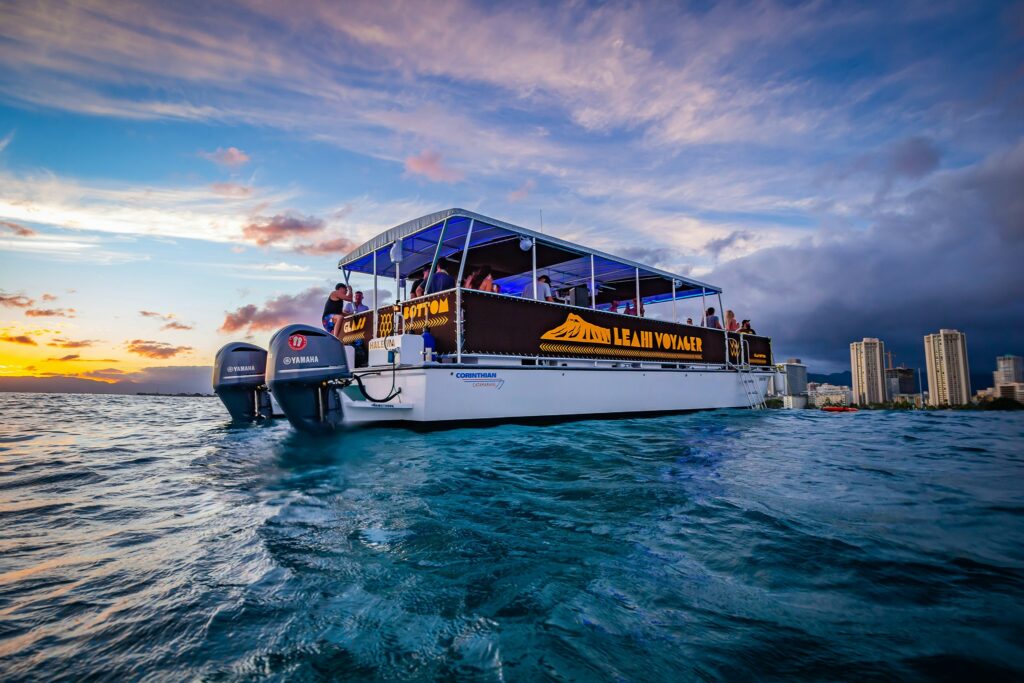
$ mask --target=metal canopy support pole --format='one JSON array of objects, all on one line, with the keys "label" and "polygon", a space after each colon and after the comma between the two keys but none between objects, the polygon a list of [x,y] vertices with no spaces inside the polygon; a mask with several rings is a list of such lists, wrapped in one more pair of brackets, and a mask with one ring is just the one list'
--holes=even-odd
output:
[{"label": "metal canopy support pole", "polygon": [[635,268],[635,289],[636,295],[635,304],[635,308],[634,312],[637,317],[641,317],[641,299],[640,295],[639,272],[639,268]]},{"label": "metal canopy support pole", "polygon": [[458,273],[456,280],[457,287],[461,287],[466,262],[468,255],[468,249],[475,221],[475,219],[471,219],[467,232],[464,244],[464,247]]},{"label": "metal canopy support pole", "polygon": [[537,300],[538,296],[537,273],[536,258],[536,239],[531,237],[532,270],[533,280],[533,296],[534,300]]},{"label": "metal canopy support pole", "polygon": [[672,302],[673,322],[678,323],[677,309],[676,300],[676,281],[673,277],[672,282]]},{"label": "metal canopy support pole", "polygon": [[377,261],[377,250],[374,250],[372,263],[373,265],[373,322],[372,337],[376,337],[378,328],[378,308],[379,304],[378,299],[378,284]]},{"label": "metal canopy support pole", "polygon": [[[396,272],[395,295],[395,304],[393,318],[392,335],[399,335],[399,322],[401,318],[401,307],[399,302],[400,298],[400,263],[394,263]],[[403,248],[402,241],[400,238],[397,242]]]},{"label": "metal canopy support pole", "polygon": [[592,253],[590,256],[590,281],[591,299],[592,309],[596,309],[596,295],[595,272],[594,257]]},{"label": "metal canopy support pole", "polygon": [[[731,364],[729,350],[729,342],[728,331],[723,323],[722,326],[723,334],[725,341],[725,355],[727,368]],[[721,297],[721,291],[717,295],[719,306],[719,311],[718,313],[720,321],[724,321],[724,310]]]},{"label": "metal canopy support pole", "polygon": [[466,236],[456,284],[456,331],[457,335],[456,346],[456,362],[461,364],[462,358],[463,330],[462,304],[461,296],[463,277],[465,266],[468,256],[468,250],[475,221],[475,219],[471,219]]},{"label": "metal canopy support pole", "polygon": [[705,288],[702,286],[701,291],[702,308],[701,311],[701,325],[705,327],[707,326],[707,321],[706,312],[707,310],[705,296]]},{"label": "metal canopy support pole", "polygon": [[443,223],[442,226],[434,256],[431,263],[431,268],[424,286],[424,294],[428,293],[430,283],[436,270],[439,259],[441,248],[443,244],[448,219],[446,218]]}]

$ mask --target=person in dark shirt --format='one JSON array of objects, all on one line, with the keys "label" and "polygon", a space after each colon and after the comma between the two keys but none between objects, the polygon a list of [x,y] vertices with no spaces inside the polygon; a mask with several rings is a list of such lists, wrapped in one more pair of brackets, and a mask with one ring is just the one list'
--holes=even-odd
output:
[{"label": "person in dark shirt", "polygon": [[750,320],[743,320],[738,332],[742,334],[749,334],[756,335],[755,331],[750,324]]},{"label": "person in dark shirt", "polygon": [[329,296],[325,304],[323,311],[322,323],[325,330],[340,338],[341,328],[342,328],[341,321],[345,312],[345,306],[347,302],[351,302],[352,298],[349,287],[342,283],[337,283],[334,290]]},{"label": "person in dark shirt", "polygon": [[413,281],[410,291],[410,298],[414,298],[422,296],[425,294],[425,285],[430,272],[430,266],[426,264],[423,268],[419,278]]},{"label": "person in dark shirt", "polygon": [[435,272],[430,279],[429,287],[425,294],[432,294],[454,288],[456,285],[454,278],[448,273],[448,265],[443,261],[439,261]]}]

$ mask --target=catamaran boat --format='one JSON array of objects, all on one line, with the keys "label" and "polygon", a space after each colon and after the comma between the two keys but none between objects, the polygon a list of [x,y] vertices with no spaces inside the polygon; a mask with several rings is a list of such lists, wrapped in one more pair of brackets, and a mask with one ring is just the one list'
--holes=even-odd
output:
[{"label": "catamaran boat", "polygon": [[[711,298],[721,310],[721,288],[458,208],[419,217],[380,234],[339,260],[345,283],[355,274],[372,277],[371,308],[344,318],[340,338],[313,325],[291,324],[274,333],[267,350],[247,343],[230,343],[217,352],[213,386],[233,418],[241,421],[271,418],[277,407],[298,430],[326,433],[345,426],[384,423],[436,423],[646,415],[720,408],[762,407],[774,366],[770,338],[679,323],[677,301],[700,298],[702,312]],[[487,266],[497,286],[486,292],[461,286],[467,275]],[[434,280],[439,266],[453,276],[455,286],[440,291]],[[542,275],[548,276],[555,301],[537,300]],[[409,289],[426,267],[431,273],[420,297]],[[377,305],[385,286],[398,292],[394,303]],[[660,317],[642,315],[655,304],[666,304]],[[630,302],[627,313],[619,312],[619,302]]]}]

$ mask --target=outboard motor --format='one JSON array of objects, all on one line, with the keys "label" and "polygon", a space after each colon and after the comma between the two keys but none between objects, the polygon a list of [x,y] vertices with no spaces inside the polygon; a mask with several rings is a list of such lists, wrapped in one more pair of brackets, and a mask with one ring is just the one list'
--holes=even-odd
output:
[{"label": "outboard motor", "polygon": [[224,404],[234,421],[250,421],[272,417],[272,408],[271,399],[265,381],[265,377],[268,354],[266,350],[248,343],[234,342],[226,345],[217,352],[213,372],[213,388]]},{"label": "outboard motor", "polygon": [[267,381],[275,398],[293,426],[302,431],[322,433],[332,431],[341,425],[343,416],[341,400],[336,387],[327,383],[352,377],[343,345],[339,339],[319,328],[302,324],[293,324],[279,330],[271,339],[267,372]]}]

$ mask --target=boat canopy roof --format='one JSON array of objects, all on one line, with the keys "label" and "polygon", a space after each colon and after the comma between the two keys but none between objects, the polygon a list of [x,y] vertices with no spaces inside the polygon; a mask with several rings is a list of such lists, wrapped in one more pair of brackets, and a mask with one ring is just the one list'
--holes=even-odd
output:
[{"label": "boat canopy roof", "polygon": [[[511,224],[458,208],[452,208],[409,221],[383,232],[357,248],[339,261],[339,268],[347,273],[375,274],[385,277],[415,278],[437,258],[455,263],[448,271],[453,277],[458,275],[458,264],[466,253],[465,274],[485,264],[492,269],[494,280],[499,283],[504,293],[519,294],[533,285],[533,258],[531,240],[535,241],[537,275],[548,275],[555,290],[581,285],[590,286],[592,273],[597,290],[596,300],[599,304],[631,300],[636,296],[638,275],[641,298],[646,304],[672,300],[674,283],[675,299],[681,299],[721,293],[721,289],[712,285]],[[396,241],[401,243],[401,259],[399,264],[392,263],[391,255]]]}]

